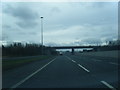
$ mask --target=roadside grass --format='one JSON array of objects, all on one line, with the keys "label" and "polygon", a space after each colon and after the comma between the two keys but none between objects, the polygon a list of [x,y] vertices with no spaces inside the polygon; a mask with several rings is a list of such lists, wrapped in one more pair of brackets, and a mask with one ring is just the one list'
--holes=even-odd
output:
[{"label": "roadside grass", "polygon": [[54,56],[50,56],[44,55],[43,56],[35,57],[22,59],[8,60],[2,60],[2,71],[4,71],[18,67],[20,67],[21,66],[35,61],[47,59],[52,57]]}]

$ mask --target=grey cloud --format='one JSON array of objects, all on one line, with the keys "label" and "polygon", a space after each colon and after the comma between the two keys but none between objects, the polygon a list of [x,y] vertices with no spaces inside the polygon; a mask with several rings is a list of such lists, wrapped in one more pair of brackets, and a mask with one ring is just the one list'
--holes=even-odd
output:
[{"label": "grey cloud", "polygon": [[78,43],[81,44],[92,44],[90,45],[97,44],[101,44],[107,41],[108,42],[109,41],[113,41],[111,40],[117,39],[117,37],[113,35],[114,36],[109,36],[98,38],[99,37],[93,38],[87,38],[83,39]]},{"label": "grey cloud", "polygon": [[23,35],[28,35],[24,32],[18,32],[17,34],[22,35],[25,36]]},{"label": "grey cloud", "polygon": [[[81,8],[81,7],[70,8],[70,10],[66,8],[65,9],[63,13],[65,14],[63,15],[55,15],[54,18],[56,19],[52,20],[52,23],[61,24],[68,26],[81,24],[79,25],[87,24],[97,25],[110,24],[117,23],[117,17],[116,19],[117,13],[117,11],[112,9],[113,8],[115,8],[115,6],[109,6],[112,4],[108,3],[96,3],[92,4],[92,2],[90,6],[88,5],[89,7],[85,6],[87,5],[87,3],[83,3],[86,5],[83,7],[87,7],[82,9]],[[102,8],[97,8],[99,7],[104,7]],[[75,2],[74,7],[76,4]],[[114,13],[111,13],[112,12]]]},{"label": "grey cloud", "polygon": [[11,27],[12,26],[6,25],[2,25],[2,28],[10,29]]},{"label": "grey cloud", "polygon": [[7,5],[6,8],[3,9],[3,13],[4,12],[13,16],[14,17],[16,17],[23,20],[34,20],[38,18],[38,13],[34,12],[31,8],[23,6],[14,7],[9,5]]},{"label": "grey cloud", "polygon": [[35,32],[26,32],[20,31],[22,32],[18,32],[17,35],[28,36],[33,36],[38,34]]},{"label": "grey cloud", "polygon": [[46,45],[51,46],[59,46],[59,44],[52,42],[48,42],[50,43],[46,43]]},{"label": "grey cloud", "polygon": [[2,41],[9,39],[7,34],[2,34]]},{"label": "grey cloud", "polygon": [[[94,7],[97,8],[102,8],[106,6],[108,4],[105,2],[94,2],[93,4],[92,2],[93,9]],[[109,1],[109,3],[110,3],[110,2]]]},{"label": "grey cloud", "polygon": [[17,25],[22,28],[32,28],[36,26],[37,24],[37,22],[27,22],[19,21],[21,22],[16,22]]},{"label": "grey cloud", "polygon": [[3,13],[4,12],[11,15],[11,16],[15,17],[19,19],[20,20],[16,22],[17,25],[22,28],[28,28],[35,27],[37,24],[36,20],[40,17],[39,16],[37,12],[33,11],[30,7],[24,6],[23,7],[21,3],[20,5],[16,7],[10,6],[12,5],[7,5],[6,8],[3,9]]},{"label": "grey cloud", "polygon": [[108,32],[104,33],[100,36],[103,37],[110,37],[115,38],[116,37],[117,39],[117,34],[113,32],[109,33],[110,32],[106,33]]},{"label": "grey cloud", "polygon": [[107,41],[111,41],[118,38],[116,37],[118,36],[110,36],[108,37],[102,37],[104,38],[104,42]]},{"label": "grey cloud", "polygon": [[[19,40],[23,39],[27,41],[31,40],[36,41],[34,40],[39,41],[40,31],[39,33],[40,27],[40,19],[39,17],[41,13],[43,17],[44,15],[44,29],[45,43],[48,43],[49,45],[56,45],[60,43],[60,45],[66,45],[85,44],[83,43],[89,44],[100,43],[106,40],[110,40],[116,37],[116,29],[114,25],[117,25],[117,17],[116,19],[117,14],[117,10],[115,10],[117,6],[116,7],[111,6],[111,4],[107,3],[96,3],[89,5],[83,2],[81,6],[81,3],[69,3],[72,5],[67,5],[67,3],[58,3],[54,5],[51,5],[51,3],[41,5],[41,3],[35,3],[34,6],[30,3],[29,4],[27,3],[20,3],[14,4],[16,3],[11,4],[8,3],[7,5],[3,7],[3,12],[5,20],[6,25],[11,25],[12,27],[12,29],[6,29],[10,27],[8,26],[4,26],[4,32],[8,33],[10,39],[10,36],[14,41],[14,39]],[[81,40],[79,42],[74,40],[75,37],[77,37]],[[17,34],[14,32],[21,32],[21,31],[25,32],[25,33]],[[78,25],[82,26],[80,28],[78,27],[73,27],[76,26],[80,26]],[[31,32],[36,32],[36,34]],[[52,42],[54,43],[49,43],[47,42]],[[7,21],[7,20],[11,20],[12,21]],[[14,28],[18,28],[19,29],[14,29]],[[104,38],[103,40],[101,39]],[[39,16],[38,14],[39,12]]]},{"label": "grey cloud", "polygon": [[50,10],[53,12],[54,12],[58,13],[62,11],[57,7],[54,7]]},{"label": "grey cloud", "polygon": [[95,38],[89,38],[81,40],[82,43],[87,44],[101,44],[102,43],[101,39]]},{"label": "grey cloud", "polygon": [[29,32],[28,34],[32,35],[36,35],[38,33],[34,32]]},{"label": "grey cloud", "polygon": [[106,6],[106,2],[77,2],[71,3],[70,1],[69,5],[73,7],[81,7],[79,6],[84,7],[91,9],[98,8],[104,8]]}]

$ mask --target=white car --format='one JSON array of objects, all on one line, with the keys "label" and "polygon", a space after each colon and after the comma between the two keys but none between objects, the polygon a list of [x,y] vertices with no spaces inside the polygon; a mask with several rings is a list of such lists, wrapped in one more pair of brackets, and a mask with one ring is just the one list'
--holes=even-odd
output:
[{"label": "white car", "polygon": [[61,52],[58,54],[63,55],[63,53]]}]

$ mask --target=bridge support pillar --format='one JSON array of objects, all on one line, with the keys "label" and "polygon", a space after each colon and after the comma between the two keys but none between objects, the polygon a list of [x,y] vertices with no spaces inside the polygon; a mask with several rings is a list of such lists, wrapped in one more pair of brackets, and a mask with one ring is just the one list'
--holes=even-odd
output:
[{"label": "bridge support pillar", "polygon": [[74,54],[74,48],[72,48],[72,54]]}]

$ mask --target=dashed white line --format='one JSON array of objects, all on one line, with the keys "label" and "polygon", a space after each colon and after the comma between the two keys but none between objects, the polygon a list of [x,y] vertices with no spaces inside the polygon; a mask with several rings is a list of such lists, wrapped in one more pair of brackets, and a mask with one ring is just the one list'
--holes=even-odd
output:
[{"label": "dashed white line", "polygon": [[67,56],[66,56],[69,60],[73,60]]},{"label": "dashed white line", "polygon": [[110,62],[108,63],[115,65],[119,65],[117,63]]},{"label": "dashed white line", "polygon": [[[101,81],[102,85],[103,84],[112,90],[116,90],[113,86],[104,81]],[[80,64],[76,64],[87,72],[91,72],[90,71],[81,65]],[[110,64],[119,65],[117,63],[109,62]],[[77,62],[75,61],[70,58],[66,56],[68,59],[72,60],[72,62]],[[100,60],[92,59],[95,61],[102,61]]]},{"label": "dashed white line", "polygon": [[[86,69],[86,68],[79,64],[76,64],[87,72],[91,72],[90,71]],[[66,57],[70,60],[72,60],[72,62],[77,62],[73,60],[67,56]]]},{"label": "dashed white line", "polygon": [[39,72],[48,65],[53,62],[56,58],[50,61],[50,62],[46,64],[42,67],[37,70],[25,78],[16,84],[11,87],[11,88],[15,88],[22,84],[23,83],[27,80],[29,79],[37,73]]},{"label": "dashed white line", "polygon": [[101,60],[92,59],[95,61],[99,61],[100,63]]},{"label": "dashed white line", "polygon": [[104,81],[102,81],[100,82],[109,88],[113,90],[117,90],[115,88],[106,82]]},{"label": "dashed white line", "polygon": [[66,56],[68,59],[75,63],[77,62],[73,60],[67,56]]},{"label": "dashed white line", "polygon": [[76,63],[76,61],[72,60],[72,62]]},{"label": "dashed white line", "polygon": [[78,66],[79,66],[87,72],[91,72],[89,70],[82,66],[83,65],[78,64]]}]

